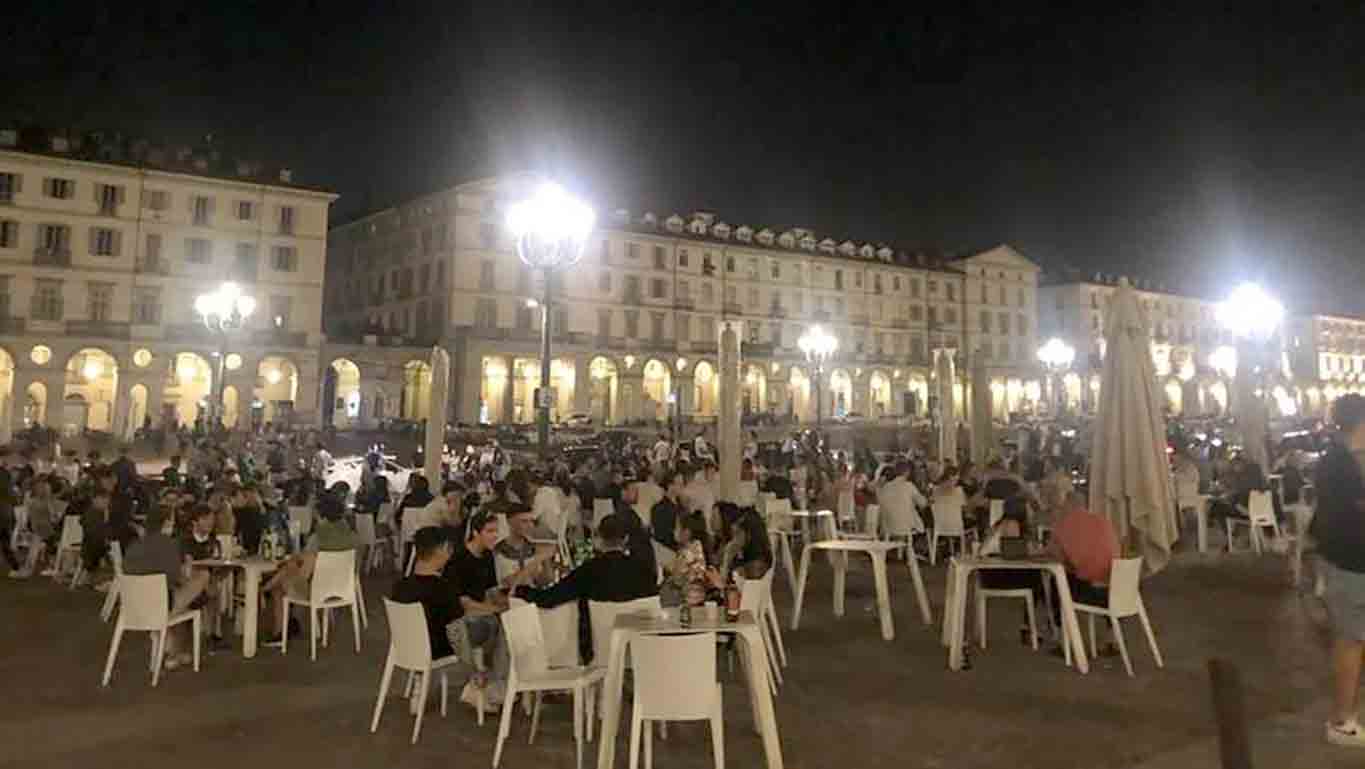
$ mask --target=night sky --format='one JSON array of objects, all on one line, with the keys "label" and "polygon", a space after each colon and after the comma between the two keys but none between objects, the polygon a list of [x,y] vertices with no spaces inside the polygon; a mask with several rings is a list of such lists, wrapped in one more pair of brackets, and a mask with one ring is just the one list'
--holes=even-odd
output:
[{"label": "night sky", "polygon": [[1081,16],[1028,4],[946,2],[898,12],[798,5],[671,3],[589,7],[585,3],[491,0],[475,3],[254,2],[82,4],[10,1],[0,33],[7,73],[0,91],[0,121],[115,129],[155,139],[185,141],[208,132],[245,155],[292,166],[299,180],[337,190],[336,221],[459,181],[513,169],[549,171],[594,201],[600,210],[714,210],[733,224],[814,227],[822,234],[953,253],[1006,241],[1044,265],[1145,275],[1184,290],[1220,295],[1237,279],[1269,282],[1293,306],[1364,312],[1359,202],[1365,150],[1365,14],[1333,5],[1228,3],[1236,11],[1132,10],[1120,15]]}]

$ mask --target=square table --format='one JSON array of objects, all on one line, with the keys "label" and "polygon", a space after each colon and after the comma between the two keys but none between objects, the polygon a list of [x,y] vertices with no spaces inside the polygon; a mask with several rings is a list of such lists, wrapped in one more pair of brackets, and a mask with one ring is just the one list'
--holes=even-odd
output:
[{"label": "square table", "polygon": [[969,577],[972,571],[994,569],[1029,569],[1041,571],[1045,579],[1049,575],[1055,579],[1063,627],[1063,643],[1071,648],[1078,670],[1082,673],[1088,673],[1089,665],[1064,566],[1060,561],[1043,558],[1009,559],[971,556],[951,558],[945,593],[945,619],[942,642],[949,647],[948,668],[954,671],[961,671]]},{"label": "square table", "polygon": [[258,643],[258,621],[260,588],[263,576],[275,572],[282,561],[270,560],[252,556],[252,557],[225,559],[206,559],[191,561],[194,567],[214,569],[241,569],[244,575],[244,606],[245,616],[243,622],[243,657],[252,658],[256,655]]},{"label": "square table", "polygon": [[742,644],[737,645],[749,678],[748,687],[755,725],[762,737],[768,769],[782,769],[783,763],[776,721],[768,679],[767,658],[757,617],[745,610],[735,622],[726,621],[723,611],[711,616],[704,611],[693,611],[691,624],[685,628],[678,622],[676,610],[667,610],[662,617],[654,613],[625,614],[618,616],[612,630],[607,672],[602,695],[603,717],[599,739],[598,769],[613,769],[622,707],[622,687],[625,653],[630,642],[638,636],[711,632],[735,634]]},{"label": "square table", "polygon": [[[888,552],[903,548],[901,543],[876,540],[835,540],[808,543],[802,553],[800,572],[791,627],[793,631],[798,629],[812,550],[821,550],[830,552],[834,570],[833,603],[835,616],[843,617],[844,611],[845,589],[849,552],[861,552],[867,554],[872,561],[880,619],[882,637],[888,641],[894,640],[894,629],[886,571],[886,556]],[[927,597],[912,553],[909,565],[922,615],[927,625],[932,623]]]}]

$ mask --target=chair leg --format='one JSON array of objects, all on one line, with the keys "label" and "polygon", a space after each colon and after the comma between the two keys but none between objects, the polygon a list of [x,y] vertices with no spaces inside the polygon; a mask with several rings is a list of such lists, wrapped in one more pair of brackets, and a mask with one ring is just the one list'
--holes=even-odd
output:
[{"label": "chair leg", "polygon": [[774,605],[773,601],[769,600],[765,609],[764,613],[770,626],[770,629],[773,636],[781,663],[783,667],[787,666],[787,657],[784,644],[781,633],[780,624]]},{"label": "chair leg", "polygon": [[717,683],[716,704],[710,722],[713,750],[714,765],[716,769],[724,769],[724,736],[721,687]]},{"label": "chair leg", "polygon": [[938,546],[939,536],[936,531],[931,538],[931,544],[929,550],[929,562],[931,566],[936,565],[936,555]]},{"label": "chair leg", "polygon": [[980,649],[987,649],[987,622],[986,599],[984,595],[980,592],[980,587],[978,584],[976,596],[976,626]]},{"label": "chair leg", "polygon": [[412,671],[408,671],[403,694],[404,699],[410,699],[413,695],[413,687],[416,680],[416,674]]},{"label": "chair leg", "polygon": [[642,728],[644,745],[644,769],[652,769],[653,765],[652,763],[653,751],[652,745],[653,739],[653,721],[646,721],[643,730]]},{"label": "chair leg", "polygon": [[1153,656],[1155,663],[1158,668],[1164,668],[1164,663],[1154,633],[1152,626],[1145,611],[1145,607],[1139,599],[1138,608],[1138,616],[1148,640]]},{"label": "chair leg", "polygon": [[124,631],[122,625],[120,624],[115,627],[102,680],[102,686],[107,687],[111,679],[113,669],[119,649]]},{"label": "chair leg", "polygon": [[576,754],[576,769],[581,769],[582,765],[583,745],[583,716],[582,709],[584,692],[581,684],[572,690],[573,725]]},{"label": "chair leg", "polygon": [[1087,614],[1088,620],[1090,640],[1090,656],[1092,660],[1098,657],[1098,650],[1096,638],[1095,614]]},{"label": "chair leg", "polygon": [[1027,618],[1029,626],[1033,650],[1037,652],[1039,645],[1039,633],[1034,604],[1031,597],[1025,600]]},{"label": "chair leg", "polygon": [[446,672],[442,670],[441,675],[441,690],[440,713],[444,719],[447,714],[448,693],[449,685],[448,676]]},{"label": "chair leg", "polygon": [[391,683],[394,665],[391,651],[382,674],[375,706],[372,718],[371,733],[376,732],[381,718],[383,708]]},{"label": "chair leg", "polygon": [[633,709],[630,742],[630,769],[638,769],[641,744],[642,719],[639,714],[638,710]]},{"label": "chair leg", "polygon": [[[280,630],[281,636],[281,650],[282,654],[287,655],[288,639],[289,639],[290,609],[291,604],[287,595],[282,599],[283,609],[282,615],[283,619],[282,626]],[[411,678],[409,682],[411,685]]]},{"label": "chair leg", "polygon": [[1134,673],[1130,658],[1127,649],[1120,621],[1116,616],[1110,615],[1110,621],[1115,641],[1120,651],[1122,659],[1129,677],[1134,677]]},{"label": "chair leg", "polygon": [[533,694],[534,704],[530,732],[528,740],[528,744],[534,744],[535,736],[538,730],[543,698],[543,693],[538,691]]},{"label": "chair leg", "polygon": [[163,627],[156,637],[156,649],[155,658],[153,662],[152,677],[152,686],[157,687],[159,680],[159,675],[163,667],[166,641],[167,629]]},{"label": "chair leg", "polygon": [[422,676],[417,698],[419,703],[416,713],[411,741],[412,745],[416,743],[419,736],[429,690],[430,672],[428,672]]},{"label": "chair leg", "polygon": [[[515,704],[516,692],[515,687],[509,687],[503,703],[500,719],[498,733],[495,744],[495,750],[493,760],[494,769],[498,767],[504,744],[510,732],[510,723]],[[480,701],[480,713],[484,707]]]},{"label": "chair leg", "polygon": [[1225,519],[1226,535],[1226,546],[1227,552],[1231,553],[1234,552],[1233,527],[1232,519]]},{"label": "chair leg", "polygon": [[[315,662],[316,658],[320,618],[321,611],[309,606],[308,611],[309,615],[310,635],[310,659]],[[285,635],[288,636],[287,627],[288,623],[286,619],[286,626]],[[425,677],[424,675],[423,686],[424,691],[426,684]]]},{"label": "chair leg", "polygon": [[200,671],[202,628],[202,611],[197,613],[193,616],[192,623],[192,639],[193,647],[192,651],[193,659],[193,669],[196,673]]},{"label": "chair leg", "polygon": [[590,685],[586,688],[585,695],[586,695],[584,711],[585,731],[586,740],[591,743],[594,739],[594,724],[596,709],[596,686]]},{"label": "chair leg", "polygon": [[361,650],[361,631],[363,616],[358,602],[352,602],[351,609],[354,632],[355,651],[358,655]]}]

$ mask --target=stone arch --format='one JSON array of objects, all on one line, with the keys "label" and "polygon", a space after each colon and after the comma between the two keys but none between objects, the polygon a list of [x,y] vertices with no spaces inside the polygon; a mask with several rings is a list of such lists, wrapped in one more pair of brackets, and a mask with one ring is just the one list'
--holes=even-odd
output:
[{"label": "stone arch", "polygon": [[266,422],[287,422],[291,419],[298,392],[299,370],[292,360],[284,356],[270,355],[261,359],[257,369],[257,378],[253,402],[253,412],[257,407],[256,401],[260,402],[260,416]]},{"label": "stone arch", "polygon": [[114,409],[118,392],[118,360],[106,350],[96,347],[86,347],[69,356],[66,367],[66,383],[63,394],[63,412],[61,429],[63,433],[74,434],[86,430],[109,432],[114,430],[115,414]]},{"label": "stone arch", "polygon": [[829,375],[828,393],[824,398],[829,404],[828,412],[830,416],[843,416],[849,413],[853,408],[853,378],[847,370],[842,368],[835,368]]},{"label": "stone arch", "polygon": [[891,377],[884,371],[878,369],[872,371],[869,377],[869,387],[868,416],[878,418],[892,413],[893,406]]},{"label": "stone arch", "polygon": [[716,366],[708,360],[702,360],[697,362],[693,369],[693,378],[694,396],[693,405],[695,414],[704,417],[716,417],[719,407],[719,376]]},{"label": "stone arch", "polygon": [[618,367],[614,360],[606,356],[596,356],[590,361],[588,370],[590,391],[589,412],[595,424],[606,425],[617,419],[617,400],[619,384]]},{"label": "stone arch", "polygon": [[174,409],[176,422],[180,425],[193,425],[213,394],[213,369],[206,358],[194,351],[181,351],[171,358],[163,402]]},{"label": "stone arch", "polygon": [[667,419],[669,395],[673,391],[672,370],[668,363],[660,359],[652,358],[643,363],[640,399],[642,418],[651,421],[661,421]]},{"label": "stone arch", "polygon": [[763,366],[755,364],[750,364],[745,369],[744,377],[741,382],[741,413],[748,414],[764,412],[768,410],[767,372]]},{"label": "stone arch", "polygon": [[416,421],[426,420],[430,407],[431,365],[425,360],[410,360],[403,366],[403,387],[401,392],[400,417],[405,420]]},{"label": "stone arch", "polygon": [[324,396],[323,408],[330,412],[331,423],[334,427],[343,428],[354,426],[361,419],[362,399],[360,384],[361,380],[361,370],[357,363],[348,358],[343,357],[332,360],[325,373]]}]

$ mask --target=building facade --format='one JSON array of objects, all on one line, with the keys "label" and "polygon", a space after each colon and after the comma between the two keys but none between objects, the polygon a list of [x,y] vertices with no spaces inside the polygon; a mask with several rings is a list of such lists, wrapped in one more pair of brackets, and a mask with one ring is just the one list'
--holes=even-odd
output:
[{"label": "building facade", "polygon": [[[551,371],[555,418],[586,413],[598,424],[663,423],[671,417],[704,422],[714,419],[718,405],[717,342],[721,324],[737,324],[742,341],[742,409],[748,414],[814,421],[818,390],[823,415],[925,416],[930,406],[932,350],[956,349],[963,376],[969,351],[985,356],[1000,411],[1031,411],[1040,394],[1035,349],[1038,266],[1005,245],[953,260],[932,260],[895,251],[884,244],[837,241],[803,228],[773,229],[726,222],[710,212],[663,215],[617,211],[601,217],[581,263],[552,279],[549,320],[554,349]],[[452,350],[452,417],[466,423],[526,423],[534,420],[534,393],[539,384],[540,310],[526,303],[545,294],[542,278],[521,265],[503,223],[505,206],[530,192],[537,178],[503,177],[457,186],[334,228],[329,235],[327,316],[332,337],[369,340],[346,353],[367,358],[368,364],[340,354],[331,361],[330,417],[338,425],[388,417],[423,419],[430,373],[419,347],[439,341]],[[819,323],[839,339],[839,349],[816,387],[816,372],[796,346],[801,333]]]},{"label": "building facade", "polygon": [[287,170],[265,178],[257,167],[242,164],[228,170],[215,153],[163,150],[97,137],[21,137],[15,131],[0,131],[0,409],[13,429],[39,423],[68,432],[84,430],[131,432],[144,424],[190,424],[213,395],[221,340],[208,331],[194,309],[195,298],[231,279],[258,302],[245,328],[230,335],[223,369],[227,420],[317,420],[323,281],[329,207],[336,195],[294,185]]}]

